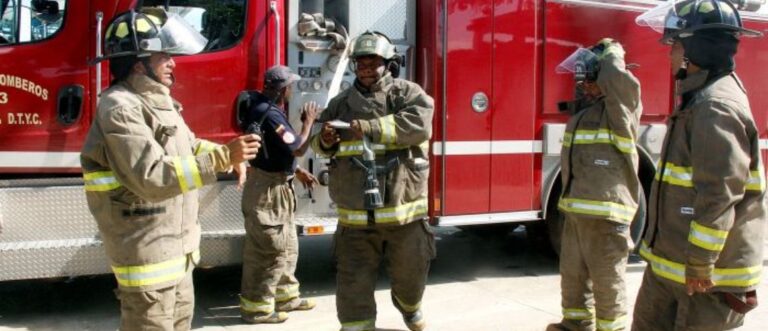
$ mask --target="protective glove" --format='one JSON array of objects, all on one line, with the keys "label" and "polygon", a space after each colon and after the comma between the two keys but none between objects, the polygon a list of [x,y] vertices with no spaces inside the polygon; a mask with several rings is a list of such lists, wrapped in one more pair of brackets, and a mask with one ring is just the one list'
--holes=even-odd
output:
[{"label": "protective glove", "polygon": [[589,49],[597,55],[598,61],[601,61],[605,58],[612,54],[623,59],[625,52],[623,48],[620,43],[616,41],[611,38],[604,38]]}]

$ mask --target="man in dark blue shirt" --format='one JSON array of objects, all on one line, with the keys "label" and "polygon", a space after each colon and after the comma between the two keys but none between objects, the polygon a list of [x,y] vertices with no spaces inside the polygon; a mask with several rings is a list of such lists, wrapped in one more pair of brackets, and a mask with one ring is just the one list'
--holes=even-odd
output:
[{"label": "man in dark blue shirt", "polygon": [[264,92],[256,94],[243,123],[243,131],[259,131],[262,135],[262,147],[256,159],[252,160],[243,192],[242,208],[245,219],[246,236],[243,251],[243,270],[240,300],[241,318],[248,323],[281,323],[288,318],[287,311],[312,309],[316,304],[311,300],[300,298],[299,283],[294,275],[298,256],[298,242],[294,218],[296,206],[292,182],[295,176],[305,187],[311,189],[317,182],[316,178],[307,171],[297,166],[296,157],[303,155],[307,148],[308,137],[317,114],[317,106],[313,101],[302,106],[303,126],[300,133],[296,133],[288,121],[285,106],[291,96],[292,84],[301,78],[284,66],[274,66],[265,73]]}]

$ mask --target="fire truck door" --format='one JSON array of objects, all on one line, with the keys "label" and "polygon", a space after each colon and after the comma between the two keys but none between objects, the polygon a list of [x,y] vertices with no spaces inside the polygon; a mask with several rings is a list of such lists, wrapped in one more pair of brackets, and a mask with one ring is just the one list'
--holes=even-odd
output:
[{"label": "fire truck door", "polygon": [[490,187],[491,167],[490,146],[492,122],[490,99],[492,95],[492,46],[490,38],[485,38],[492,35],[493,17],[493,0],[475,0],[471,1],[448,1],[447,20],[445,29],[447,56],[445,70],[445,94],[446,112],[443,119],[445,123],[445,143],[433,152],[442,154],[444,165],[444,190],[443,215],[488,213],[490,205]]},{"label": "fire truck door", "polygon": [[90,122],[88,111],[91,97],[88,87],[90,79],[88,64],[95,38],[91,38],[90,27],[95,19],[90,16],[90,1],[59,0],[49,1],[25,0],[0,0],[0,53],[3,59],[0,63],[0,170],[8,172],[58,172],[79,170],[79,152]]},{"label": "fire truck door", "polygon": [[[255,29],[252,25],[262,24],[267,18],[267,1],[227,0],[170,0],[169,11],[178,14],[199,31],[208,41],[204,51],[196,55],[175,57],[176,66],[175,71],[176,82],[172,89],[172,95],[184,105],[184,119],[198,137],[222,143],[234,137],[239,131],[235,118],[235,104],[239,93],[247,88],[249,55],[252,46],[251,39]],[[144,0],[144,6],[164,6],[167,0]],[[253,24],[246,22],[246,13],[256,13],[248,18]]]},{"label": "fire truck door", "polygon": [[535,89],[534,85],[535,15],[535,2],[529,1],[473,0],[473,1],[447,1],[446,44],[447,51],[445,104],[445,143],[437,142],[435,153],[442,156],[445,164],[444,177],[443,215],[482,214],[524,210],[530,210],[531,206],[534,142],[530,140],[533,135]]}]

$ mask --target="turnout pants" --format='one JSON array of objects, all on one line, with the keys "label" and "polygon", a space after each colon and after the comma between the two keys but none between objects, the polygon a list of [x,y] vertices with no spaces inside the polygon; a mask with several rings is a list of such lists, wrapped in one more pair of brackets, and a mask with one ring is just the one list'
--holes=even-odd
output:
[{"label": "turnout pants", "polygon": [[391,283],[391,295],[394,305],[404,314],[413,313],[420,309],[430,263],[436,254],[434,236],[426,221],[420,220],[403,225],[356,228],[339,226],[334,238],[334,250],[337,263],[337,286],[336,301],[338,318],[342,325],[342,331],[371,331],[375,330],[376,306],[374,295],[380,264],[384,260]]},{"label": "turnout pants", "polygon": [[299,299],[299,283],[294,275],[298,257],[298,242],[294,218],[295,210],[295,198],[290,177],[280,173],[270,173],[251,168],[243,193],[242,207],[245,219],[246,234],[243,250],[243,267],[240,302],[241,314],[247,316],[269,314],[275,311],[276,305],[286,304]]},{"label": "turnout pants", "polygon": [[185,278],[177,285],[156,290],[139,292],[131,292],[119,289],[115,291],[120,302],[121,310],[121,331],[185,331],[191,329],[194,307],[194,290],[191,266]]},{"label": "turnout pants", "polygon": [[577,216],[565,213],[565,225],[562,237],[560,264],[563,317],[562,325],[571,330],[614,330],[625,330],[627,314],[625,275],[628,253],[630,249],[629,226],[613,222]]},{"label": "turnout pants", "polygon": [[685,287],[659,278],[647,267],[635,305],[633,317],[632,331],[718,331],[735,329],[743,324],[744,315],[733,311],[720,293],[697,293],[691,296],[687,295]]}]

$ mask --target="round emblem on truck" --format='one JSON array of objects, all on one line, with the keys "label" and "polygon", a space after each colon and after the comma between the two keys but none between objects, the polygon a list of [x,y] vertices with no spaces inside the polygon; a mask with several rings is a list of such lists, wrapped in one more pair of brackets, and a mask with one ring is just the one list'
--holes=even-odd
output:
[{"label": "round emblem on truck", "polygon": [[479,113],[485,112],[487,110],[488,106],[488,98],[486,94],[482,92],[476,92],[473,96],[471,102],[473,110]]}]

